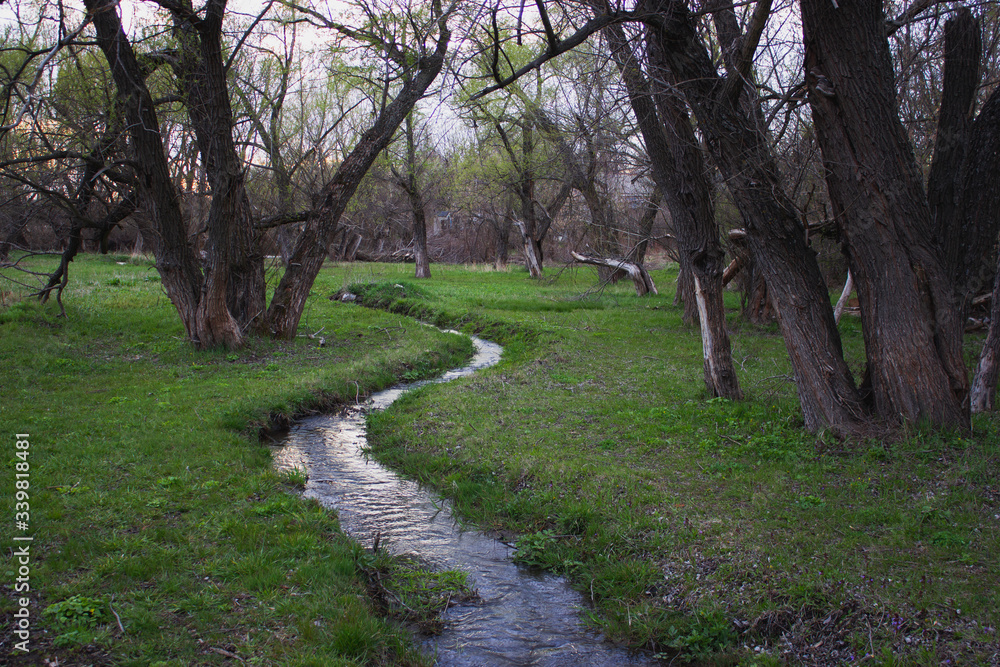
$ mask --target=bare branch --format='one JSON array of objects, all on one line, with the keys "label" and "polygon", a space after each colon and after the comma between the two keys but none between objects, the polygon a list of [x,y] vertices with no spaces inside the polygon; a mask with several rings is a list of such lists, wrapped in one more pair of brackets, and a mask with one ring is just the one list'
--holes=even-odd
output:
[{"label": "bare branch", "polygon": [[0,127],[0,135],[17,127],[30,109],[36,89],[41,80],[47,66],[60,50],[75,40],[90,22],[92,17],[88,12],[78,28],[59,40],[49,51],[37,68],[34,78],[26,91],[26,95],[22,97],[22,106],[20,110],[15,116],[15,120],[10,124]]},{"label": "bare branch", "polygon": [[728,78],[722,97],[735,105],[743,89],[744,84],[749,78],[754,56],[771,11],[772,0],[758,0],[751,22],[741,42],[734,65],[734,70]]},{"label": "bare branch", "polygon": [[891,36],[902,27],[914,20],[920,14],[929,8],[937,4],[942,4],[949,0],[915,0],[899,17],[893,20],[887,21],[887,36]]},{"label": "bare branch", "polygon": [[575,48],[585,41],[592,35],[607,26],[615,23],[637,19],[633,12],[614,12],[599,15],[588,21],[574,34],[563,40],[559,40],[554,44],[549,44],[546,50],[530,62],[506,77],[501,78],[497,66],[498,53],[500,49],[499,44],[498,34],[494,31],[495,45],[493,64],[494,76],[496,83],[487,87],[471,96],[469,101],[475,101],[493,92],[505,88],[527,74],[538,69],[547,62]]},{"label": "bare branch", "polygon": [[262,11],[257,15],[252,23],[243,33],[234,48],[224,66],[224,71],[229,71],[236,57],[240,52],[242,47],[252,32],[264,17],[270,10],[276,0],[268,0]]}]

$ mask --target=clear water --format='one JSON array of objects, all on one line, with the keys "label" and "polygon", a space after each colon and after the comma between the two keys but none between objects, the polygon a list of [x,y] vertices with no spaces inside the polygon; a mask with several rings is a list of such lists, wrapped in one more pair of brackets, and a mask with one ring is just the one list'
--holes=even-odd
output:
[{"label": "clear water", "polygon": [[[307,469],[309,480],[304,494],[337,511],[345,531],[363,544],[371,544],[377,534],[381,545],[398,554],[412,554],[438,568],[466,571],[479,599],[451,607],[444,616],[445,628],[441,634],[424,640],[426,650],[436,657],[437,664],[450,666],[519,665],[560,666],[651,665],[657,662],[646,655],[628,652],[607,642],[581,624],[579,615],[588,602],[561,577],[532,571],[510,562],[510,547],[473,529],[463,529],[453,518],[449,504],[368,458],[361,451],[365,444],[365,411],[386,408],[404,392],[427,382],[395,387],[374,395],[365,405],[350,407],[337,414],[306,419],[293,428],[274,456],[278,468],[297,467]],[[497,344],[473,338],[477,353],[470,364],[429,382],[447,382],[498,363],[502,350]]]}]

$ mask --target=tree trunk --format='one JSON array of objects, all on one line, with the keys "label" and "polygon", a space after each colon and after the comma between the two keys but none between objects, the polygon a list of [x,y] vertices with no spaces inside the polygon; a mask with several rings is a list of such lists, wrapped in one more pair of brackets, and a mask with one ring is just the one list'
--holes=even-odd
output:
[{"label": "tree trunk", "polygon": [[274,337],[291,339],[295,335],[307,298],[324,260],[327,243],[336,230],[340,217],[364,176],[377,157],[391,141],[395,132],[438,75],[443,65],[450,35],[442,20],[435,53],[420,59],[421,69],[405,80],[401,89],[391,103],[384,107],[372,127],[364,133],[355,148],[345,158],[329,183],[324,187],[319,211],[307,221],[285,272],[275,292],[267,312],[268,328]]},{"label": "tree trunk", "polygon": [[[127,121],[132,149],[135,153],[139,200],[153,227],[142,232],[148,246],[152,246],[163,287],[179,314],[187,336],[198,342],[198,306],[203,284],[203,278],[193,251],[187,241],[187,234],[179,203],[179,198],[172,182],[160,133],[146,128],[160,128],[152,98],[144,81],[144,76],[131,45],[123,31],[115,3],[111,0],[87,0],[86,7],[93,20],[97,41],[108,63],[119,94]],[[214,340],[201,341],[208,345],[217,344]]]},{"label": "tree trunk", "polygon": [[847,278],[840,297],[834,309],[835,320],[838,324],[850,296],[854,288],[853,276],[848,270]]},{"label": "tree trunk", "polygon": [[995,410],[995,399],[998,377],[1000,373],[1000,319],[1000,262],[998,262],[992,296],[991,317],[990,324],[971,387],[971,412],[976,413]]},{"label": "tree trunk", "polygon": [[[927,197],[932,213],[936,245],[944,249],[948,272],[955,276],[961,275],[961,221],[958,213],[961,189],[961,173],[972,125],[972,111],[978,86],[982,43],[979,26],[968,8],[960,7],[953,17],[945,23],[944,79],[933,158],[927,184]],[[959,294],[965,291],[957,284]]]},{"label": "tree trunk", "polygon": [[801,0],[806,57],[805,66],[813,119],[826,170],[829,195],[846,247],[861,309],[872,401],[879,416],[890,421],[927,421],[936,426],[968,427],[968,375],[961,353],[963,326],[941,250],[933,242],[935,234],[919,170],[897,111],[892,67],[881,2],[874,0],[858,0],[835,7],[827,0]]},{"label": "tree trunk", "polygon": [[543,269],[537,243],[528,235],[527,226],[522,220],[516,220],[513,224],[519,231],[522,238],[526,266],[532,278],[541,278]]},{"label": "tree trunk", "polygon": [[671,83],[669,71],[652,68],[652,77],[657,83],[655,89],[638,68],[633,52],[620,26],[614,25],[606,29],[615,58],[624,80],[652,166],[653,175],[670,211],[681,260],[682,271],[686,268],[691,279],[685,298],[685,322],[695,318],[689,310],[696,311],[702,336],[706,387],[711,395],[739,400],[742,395],[732,358],[722,294],[722,274],[724,259],[705,165],[683,102],[668,90],[662,82]]},{"label": "tree trunk", "polygon": [[966,313],[966,304],[992,284],[997,240],[1000,232],[1000,188],[996,185],[1000,177],[1000,87],[994,89],[972,126],[963,170],[960,206],[952,234],[962,242],[956,247],[949,245],[949,267],[955,277],[958,296],[962,303],[962,315]]},{"label": "tree trunk", "polygon": [[508,214],[502,217],[494,215],[491,220],[495,238],[495,264],[498,269],[507,266],[509,257],[509,242],[512,212],[508,212]]},{"label": "tree trunk", "polygon": [[214,340],[232,348],[242,344],[244,332],[252,328],[263,328],[266,296],[263,259],[259,236],[252,223],[252,208],[245,186],[244,167],[236,151],[232,135],[233,119],[223,58],[221,37],[226,0],[209,0],[205,8],[205,17],[192,23],[187,18],[175,17],[181,47],[179,61],[175,69],[195,135],[212,194],[207,223],[208,236],[204,291],[199,308],[202,317],[198,339]]},{"label": "tree trunk", "polygon": [[656,217],[660,211],[659,207],[663,197],[661,189],[657,186],[653,190],[649,199],[645,204],[637,229],[638,241],[628,255],[635,263],[642,265],[644,262]]},{"label": "tree trunk", "polygon": [[405,133],[407,153],[407,172],[405,176],[404,189],[407,194],[413,218],[413,233],[415,264],[415,278],[431,278],[427,245],[427,239],[425,209],[424,203],[417,179],[417,168],[416,149],[412,117],[412,113],[407,115],[405,122]]},{"label": "tree trunk", "polygon": [[712,156],[729,187],[748,233],[748,246],[766,280],[792,364],[806,427],[813,430],[829,427],[839,431],[853,432],[866,420],[851,373],[845,361],[829,295],[813,251],[806,245],[804,228],[791,201],[784,192],[768,140],[758,116],[733,103],[727,80],[721,80],[693,25],[691,15],[683,0],[647,0],[643,7],[649,12],[647,40],[650,61],[671,73],[694,112]]}]

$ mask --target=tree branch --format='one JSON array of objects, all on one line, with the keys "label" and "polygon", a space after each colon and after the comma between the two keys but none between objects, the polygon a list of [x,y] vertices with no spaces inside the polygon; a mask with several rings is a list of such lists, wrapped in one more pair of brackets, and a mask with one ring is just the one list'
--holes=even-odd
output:
[{"label": "tree branch", "polygon": [[493,92],[505,88],[530,72],[540,68],[545,63],[575,48],[585,41],[592,35],[610,24],[636,19],[634,12],[614,12],[600,15],[588,21],[576,33],[565,39],[559,40],[554,44],[549,44],[546,50],[530,62],[505,77],[501,77],[498,66],[499,35],[494,32],[495,48],[493,62],[493,73],[496,83],[487,87],[471,96],[468,101],[475,101]]},{"label": "tree branch", "polygon": [[736,53],[736,59],[733,65],[733,70],[728,77],[722,95],[724,99],[732,106],[737,103],[745,83],[749,78],[755,52],[758,46],[771,11],[772,0],[758,0],[752,19]]}]

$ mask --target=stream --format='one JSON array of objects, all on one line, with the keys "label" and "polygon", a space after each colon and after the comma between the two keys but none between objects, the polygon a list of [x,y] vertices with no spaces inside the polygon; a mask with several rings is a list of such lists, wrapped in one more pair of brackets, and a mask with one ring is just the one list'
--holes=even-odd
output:
[{"label": "stream", "polygon": [[413,554],[434,568],[465,571],[479,599],[454,605],[443,614],[444,628],[442,634],[420,640],[441,666],[529,665],[566,666],[656,665],[653,658],[616,647],[582,625],[579,612],[589,606],[586,600],[564,578],[518,566],[510,560],[512,550],[506,545],[473,529],[458,525],[448,503],[365,456],[365,411],[384,409],[406,391],[425,384],[452,381],[498,363],[503,350],[499,345],[473,337],[477,353],[469,364],[433,380],[399,386],[374,394],[365,405],[346,408],[342,413],[305,419],[292,428],[283,444],[273,451],[276,467],[306,469],[309,480],[303,495],[337,511],[344,530],[354,539],[369,545],[378,534],[382,544],[396,554]]}]

